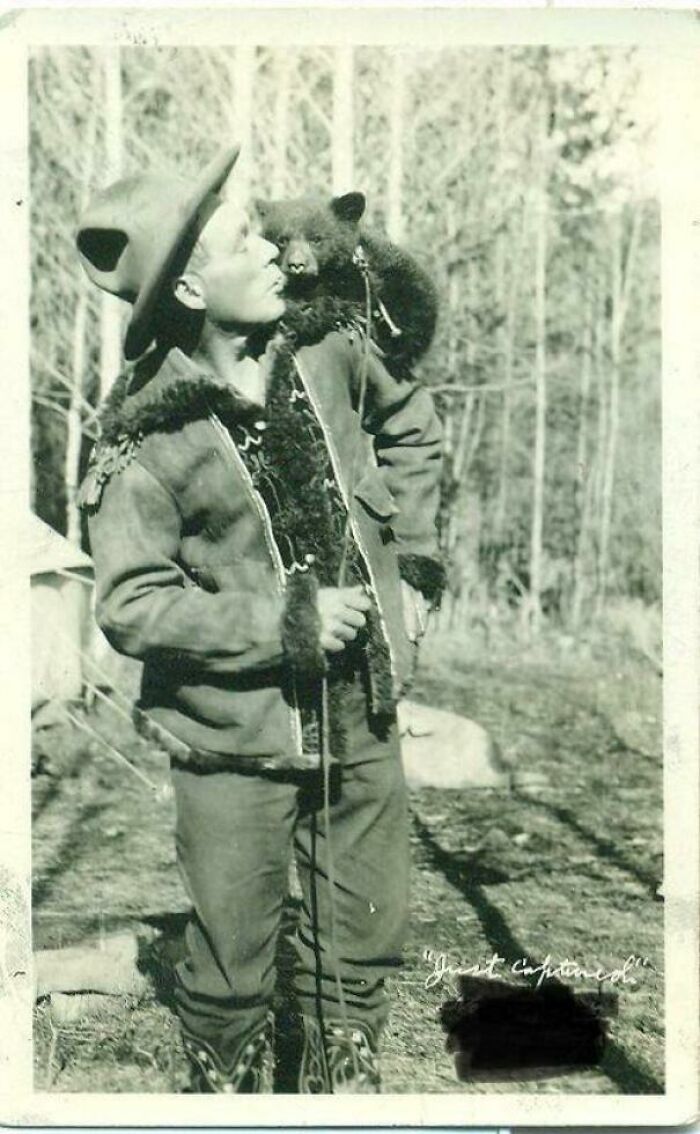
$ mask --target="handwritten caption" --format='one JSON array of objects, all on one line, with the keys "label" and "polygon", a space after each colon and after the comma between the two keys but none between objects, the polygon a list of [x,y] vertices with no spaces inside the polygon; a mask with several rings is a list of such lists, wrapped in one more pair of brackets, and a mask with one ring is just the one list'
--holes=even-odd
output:
[{"label": "handwritten caption", "polygon": [[614,985],[635,985],[639,983],[634,974],[641,969],[653,967],[649,958],[631,954],[619,965],[610,969],[600,966],[590,968],[570,958],[555,961],[549,953],[539,962],[534,962],[525,956],[510,963],[496,951],[486,962],[462,963],[452,963],[446,953],[427,948],[423,954],[423,960],[433,968],[425,979],[425,988],[429,989],[460,976],[465,976],[495,980],[502,978],[505,973],[509,972],[516,976],[535,978],[535,987],[540,989],[547,980],[565,981],[570,980],[594,981],[600,984],[607,983]]}]

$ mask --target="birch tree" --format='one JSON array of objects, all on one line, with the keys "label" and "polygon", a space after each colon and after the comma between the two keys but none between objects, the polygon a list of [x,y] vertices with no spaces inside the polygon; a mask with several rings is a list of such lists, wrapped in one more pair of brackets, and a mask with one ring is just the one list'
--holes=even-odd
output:
[{"label": "birch tree", "polygon": [[334,53],[332,128],[331,138],[332,192],[336,195],[352,190],[354,186],[354,48],[350,45],[336,47]]},{"label": "birch tree", "polygon": [[229,143],[236,141],[241,145],[240,154],[237,161],[235,182],[237,195],[244,201],[248,199],[254,174],[253,133],[253,111],[256,61],[256,50],[252,45],[244,44],[236,47],[233,51],[227,50],[226,54],[230,94],[228,110],[229,132]]},{"label": "birch tree", "polygon": [[403,180],[403,146],[405,126],[404,117],[405,91],[405,63],[403,51],[399,49],[392,52],[389,117],[389,146],[387,208],[387,229],[390,239],[401,245],[404,239]]},{"label": "birch tree", "polygon": [[287,184],[287,155],[289,143],[289,124],[291,61],[288,50],[280,53],[274,109],[274,155],[271,184],[272,198],[280,198],[285,195]]},{"label": "birch tree", "polygon": [[[103,184],[108,185],[122,176],[123,168],[122,96],[122,73],[121,48],[116,45],[100,48],[103,73],[104,104],[104,155]],[[101,295],[100,324],[100,396],[105,397],[122,369],[122,334],[123,302],[104,291]]]},{"label": "birch tree", "polygon": [[539,109],[538,136],[538,154],[539,174],[534,207],[535,239],[534,294],[535,345],[535,433],[533,459],[532,515],[530,545],[530,583],[528,599],[525,609],[531,631],[537,635],[541,621],[541,596],[543,576],[543,550],[544,486],[546,451],[547,373],[546,337],[547,333],[547,304],[546,289],[547,283],[548,223],[549,127],[551,111],[546,72],[547,57],[545,48],[545,63],[544,88]]},{"label": "birch tree", "polygon": [[592,478],[590,469],[588,423],[592,370],[593,336],[593,301],[591,296],[584,296],[582,350],[579,396],[579,421],[575,469],[575,500],[578,524],[573,570],[573,580],[571,610],[572,627],[577,630],[581,620],[585,582],[585,556],[590,537],[590,514]]},{"label": "birch tree", "polygon": [[[81,540],[80,512],[77,503],[83,433],[84,384],[86,369],[86,339],[88,319],[90,284],[86,275],[81,273],[78,284],[78,296],[73,327],[72,348],[71,385],[66,418],[66,436],[64,474],[66,493],[66,536],[75,546],[80,546]],[[83,173],[81,189],[82,207],[86,206],[94,175],[98,110],[98,103],[95,99],[85,142]]]},{"label": "birch tree", "polygon": [[620,398],[622,343],[628,304],[629,291],[635,263],[641,223],[641,211],[637,206],[633,211],[630,229],[629,243],[626,254],[623,245],[623,218],[619,212],[613,216],[610,247],[611,269],[611,309],[609,329],[610,347],[610,379],[607,442],[604,453],[600,521],[598,571],[598,590],[596,600],[596,613],[600,615],[605,604],[607,592],[614,485],[617,460],[620,423]]}]

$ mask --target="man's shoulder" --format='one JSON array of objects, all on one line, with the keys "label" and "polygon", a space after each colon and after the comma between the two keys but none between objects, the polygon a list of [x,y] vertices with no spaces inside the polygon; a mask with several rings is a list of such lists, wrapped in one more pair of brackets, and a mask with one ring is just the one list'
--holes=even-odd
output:
[{"label": "man's shoulder", "polygon": [[315,339],[310,341],[299,340],[297,349],[317,353],[332,353],[339,352],[345,355],[351,349],[353,344],[361,339],[361,332],[356,328],[349,326],[343,326],[327,329]]},{"label": "man's shoulder", "polygon": [[88,469],[79,493],[81,506],[89,509],[98,507],[105,485],[135,460],[163,483],[178,479],[177,472],[195,464],[202,449],[207,449],[208,421],[212,414],[236,411],[233,396],[227,388],[216,384],[190,364],[186,366],[176,358],[168,357],[164,364],[147,374],[139,364],[128,368],[120,375],[98,410],[99,437],[93,449]]},{"label": "man's shoulder", "polygon": [[308,363],[313,369],[321,369],[344,373],[348,375],[352,372],[355,358],[354,341],[355,332],[348,328],[335,328],[328,331],[316,341],[296,344],[295,351],[300,361]]}]

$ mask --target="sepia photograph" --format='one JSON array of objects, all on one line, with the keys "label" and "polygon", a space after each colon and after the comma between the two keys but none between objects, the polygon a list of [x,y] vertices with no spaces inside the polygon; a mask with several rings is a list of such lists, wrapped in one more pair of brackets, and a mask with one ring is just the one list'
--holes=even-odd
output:
[{"label": "sepia photograph", "polygon": [[664,554],[662,538],[663,138],[659,53],[635,41],[467,42],[353,34],[340,42],[267,35],[261,19],[256,36],[148,36],[39,38],[26,47],[28,564],[31,727],[31,1090],[44,1098],[95,1095],[361,1095],[446,1096],[461,1100],[461,1123],[486,1099],[578,1100],[581,1123],[598,1100],[664,1099],[669,1088],[665,926],[669,825],[664,819]]}]

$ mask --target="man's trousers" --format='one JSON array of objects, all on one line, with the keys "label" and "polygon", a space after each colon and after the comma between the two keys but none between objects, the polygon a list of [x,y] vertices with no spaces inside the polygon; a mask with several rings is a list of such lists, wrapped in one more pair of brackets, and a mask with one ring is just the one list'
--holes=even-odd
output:
[{"label": "man's trousers", "polygon": [[[361,1072],[370,1081],[375,1074],[377,1041],[388,1011],[383,979],[400,962],[408,905],[408,842],[406,796],[395,722],[380,739],[369,726],[358,682],[350,693],[345,720],[347,731],[346,758],[332,769],[327,815],[321,774],[219,772],[204,774],[173,768],[177,814],[176,841],[179,865],[195,912],[186,932],[187,958],[177,966],[175,994],[186,1050],[212,1090],[259,1090],[258,1072],[276,980],[275,955],[293,847],[302,894],[293,989],[303,1025],[304,1051],[298,1089],[309,1092],[339,1089],[343,1075]],[[331,902],[329,865],[335,878]]]}]

